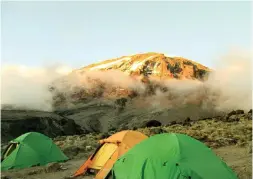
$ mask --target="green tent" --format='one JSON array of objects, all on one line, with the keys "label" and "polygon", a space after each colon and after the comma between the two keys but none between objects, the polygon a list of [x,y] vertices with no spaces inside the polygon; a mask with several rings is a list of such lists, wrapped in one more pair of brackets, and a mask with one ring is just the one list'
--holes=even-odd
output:
[{"label": "green tent", "polygon": [[3,152],[1,166],[1,170],[16,169],[26,168],[34,166],[45,165],[48,163],[55,162],[60,162],[68,160],[68,159],[59,148],[55,145],[51,139],[44,135],[36,132],[30,132],[20,136],[12,141],[10,143],[6,150]]},{"label": "green tent", "polygon": [[199,141],[186,135],[173,133],[159,134],[142,141],[129,150],[129,151],[120,157],[114,165],[112,171],[112,178],[115,179],[191,179],[237,179],[236,174],[218,157],[215,154],[211,149]]}]

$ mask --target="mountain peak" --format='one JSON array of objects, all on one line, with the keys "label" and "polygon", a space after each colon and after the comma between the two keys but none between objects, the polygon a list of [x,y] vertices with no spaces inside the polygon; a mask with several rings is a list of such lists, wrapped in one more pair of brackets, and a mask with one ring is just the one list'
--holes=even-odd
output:
[{"label": "mountain peak", "polygon": [[111,59],[89,65],[80,69],[76,70],[76,72],[82,72],[80,73],[91,71],[98,71],[117,70],[121,71],[132,76],[141,76],[139,75],[147,76],[155,78],[164,79],[174,78],[179,79],[197,79],[202,80],[207,72],[211,71],[209,68],[191,60],[187,59],[183,57],[154,52],[146,52],[148,53],[143,53]]}]

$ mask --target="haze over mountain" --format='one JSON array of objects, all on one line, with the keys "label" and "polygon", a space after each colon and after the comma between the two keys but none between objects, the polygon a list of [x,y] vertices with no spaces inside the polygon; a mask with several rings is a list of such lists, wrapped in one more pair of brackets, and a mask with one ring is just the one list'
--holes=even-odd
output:
[{"label": "haze over mountain", "polygon": [[[181,122],[187,119],[196,120],[218,116],[222,116],[227,112],[238,109],[248,111],[251,107],[252,92],[251,85],[251,66],[250,56],[243,52],[233,53],[223,57],[219,63],[219,67],[212,70],[197,63],[181,57],[169,57],[162,54],[150,53],[131,56],[127,56],[116,59],[109,60],[109,63],[121,60],[122,64],[117,64],[112,67],[106,66],[106,68],[95,68],[108,63],[108,61],[74,70],[68,74],[69,68],[60,68],[56,66],[53,68],[30,69],[22,70],[18,69],[2,70],[2,79],[4,86],[2,93],[4,101],[2,99],[2,131],[6,132],[5,141],[19,135],[26,130],[38,130],[51,136],[57,135],[52,129],[56,130],[60,133],[68,133],[72,135],[80,133],[99,132],[105,132],[116,129],[118,130],[140,128],[148,121],[155,119],[165,126],[174,122]],[[69,124],[74,122],[78,125],[73,125],[73,130],[69,131],[64,128]],[[136,63],[141,65],[136,65],[135,71],[131,70]],[[35,113],[29,110],[38,110]],[[23,125],[29,125],[24,129]],[[132,58],[127,61],[126,58]],[[15,130],[12,130],[14,125]]]},{"label": "haze over mountain", "polygon": [[[250,108],[251,86],[251,82],[248,77],[250,76],[250,65],[249,56],[245,54],[230,54],[226,56],[219,62],[220,67],[213,71],[207,67],[182,57],[172,57],[159,53],[146,53],[128,56],[124,56],[117,58],[104,61],[75,70],[68,75],[55,82],[53,91],[56,96],[60,97],[60,101],[65,101],[69,104],[76,100],[85,100],[89,97],[102,99],[105,98],[134,97],[142,98],[143,104],[137,104],[141,106],[147,103],[165,107],[187,104],[197,104],[203,107],[208,107],[217,108],[217,110],[229,110],[236,106],[248,109]],[[238,96],[243,96],[248,98],[240,105],[233,99],[238,99]],[[241,95],[238,90],[244,91]],[[237,74],[240,70],[242,73]]]},{"label": "haze over mountain", "polygon": [[[59,97],[60,94],[61,101],[64,95],[64,98],[74,98],[78,100],[77,98],[83,99],[91,96],[97,98],[114,98],[123,97],[150,96],[155,94],[158,89],[162,90],[164,92],[169,91],[164,83],[173,79],[182,80],[192,80],[203,81],[207,79],[207,75],[211,70],[204,66],[188,59],[180,57],[175,57],[167,56],[161,53],[155,53],[151,52],[149,53],[145,53],[121,57],[107,60],[78,69],[60,79],[55,81],[51,89],[53,93],[55,91]],[[65,95],[69,92],[69,96]]]},{"label": "haze over mountain", "polygon": [[[141,103],[136,106],[150,106],[165,107],[176,106],[182,104],[197,104],[203,107],[208,103],[220,110],[230,110],[233,108],[249,109],[251,105],[251,67],[250,56],[243,52],[229,52],[227,56],[222,57],[214,70],[210,70],[209,68],[183,57],[175,57],[153,52],[120,57],[93,64],[77,69],[72,70],[66,67],[60,69],[58,66],[47,68],[34,69],[30,68],[23,68],[18,70],[13,68],[2,70],[2,104],[9,104],[19,106],[26,106],[26,108],[51,111],[56,103],[60,102],[59,95],[64,99],[66,103],[65,107],[73,106],[76,100],[83,102],[88,99],[102,99],[105,97],[115,99],[122,97],[134,97],[143,98]],[[48,86],[53,82],[54,88],[53,93],[48,90]],[[239,103],[237,101],[244,98],[243,102]]]}]

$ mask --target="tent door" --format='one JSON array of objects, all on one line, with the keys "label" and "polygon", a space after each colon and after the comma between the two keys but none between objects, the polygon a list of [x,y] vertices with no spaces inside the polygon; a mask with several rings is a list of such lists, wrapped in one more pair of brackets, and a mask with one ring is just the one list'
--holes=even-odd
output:
[{"label": "tent door", "polygon": [[89,168],[94,169],[100,170],[110,158],[115,151],[117,150],[118,146],[116,144],[112,143],[105,143],[95,155],[93,159],[92,158],[92,163],[90,167],[89,165]]},{"label": "tent door", "polygon": [[3,154],[2,160],[3,160],[7,157],[18,147],[18,143],[11,143],[7,148]]}]

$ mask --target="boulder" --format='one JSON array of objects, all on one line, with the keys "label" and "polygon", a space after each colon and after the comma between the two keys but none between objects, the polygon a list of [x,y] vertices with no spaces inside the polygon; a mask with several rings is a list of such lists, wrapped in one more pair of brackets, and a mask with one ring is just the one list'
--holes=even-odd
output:
[{"label": "boulder", "polygon": [[244,114],[244,110],[236,110],[236,114]]},{"label": "boulder", "polygon": [[232,111],[227,114],[227,118],[228,118],[232,115],[236,115],[236,111],[232,110],[234,111]]},{"label": "boulder", "polygon": [[231,122],[238,121],[240,120],[240,116],[236,115],[232,115],[228,118],[227,122]]},{"label": "boulder", "polygon": [[162,123],[156,120],[151,120],[146,122],[144,127],[157,127],[162,125]]},{"label": "boulder", "polygon": [[240,110],[234,110],[227,114],[228,118],[229,117],[233,115],[244,114],[244,111],[239,109]]},{"label": "boulder", "polygon": [[249,120],[252,120],[252,113],[247,113],[249,114],[245,114],[245,118]]}]

